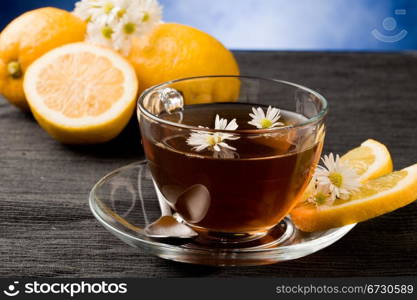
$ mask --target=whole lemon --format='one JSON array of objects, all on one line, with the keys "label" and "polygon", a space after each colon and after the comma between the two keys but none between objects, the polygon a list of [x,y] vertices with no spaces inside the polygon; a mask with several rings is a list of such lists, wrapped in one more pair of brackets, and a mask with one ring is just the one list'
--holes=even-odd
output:
[{"label": "whole lemon", "polygon": [[24,110],[29,108],[23,91],[23,78],[26,70],[31,63],[39,57],[50,50],[64,44],[83,40],[85,35],[86,27],[85,22],[67,11],[56,8],[48,7],[28,11],[15,19],[0,33],[0,92],[13,104]]},{"label": "whole lemon", "polygon": [[[131,50],[128,57],[136,71],[139,82],[140,92],[154,85],[176,79],[188,77],[212,75],[239,75],[239,67],[232,53],[217,40],[209,34],[189,26],[175,23],[164,23],[156,27],[150,34],[133,40]],[[238,80],[233,77],[228,80],[202,80],[191,83],[178,83],[172,86],[182,91],[186,104],[216,101],[224,101],[235,100],[238,94],[239,84]]]}]

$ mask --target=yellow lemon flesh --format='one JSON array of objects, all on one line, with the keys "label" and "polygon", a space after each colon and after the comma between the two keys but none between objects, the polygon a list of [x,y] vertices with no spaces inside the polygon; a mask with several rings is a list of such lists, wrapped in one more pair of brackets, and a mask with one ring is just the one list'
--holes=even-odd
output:
[{"label": "yellow lemon flesh", "polygon": [[0,94],[2,94],[13,104],[24,110],[28,109],[28,105],[23,90],[23,80],[26,70],[33,61],[45,53],[52,49],[65,44],[81,41],[84,39],[86,28],[85,22],[67,11],[56,8],[46,7],[27,12],[13,20],[0,34]]},{"label": "yellow lemon flesh", "polygon": [[372,139],[368,139],[368,140],[362,143],[361,146],[351,150],[341,157],[341,161],[347,165],[353,168],[360,177],[360,181],[363,182],[367,180],[379,177],[388,173],[392,172],[393,168],[392,160],[389,152],[386,146]]},{"label": "yellow lemon flesh", "polygon": [[59,47],[49,52],[34,62],[27,70],[24,81],[24,90],[31,109],[38,123],[53,137],[61,142],[74,144],[97,143],[108,141],[118,135],[128,122],[133,112],[137,93],[138,85],[134,69],[122,56],[109,49],[80,42]]}]

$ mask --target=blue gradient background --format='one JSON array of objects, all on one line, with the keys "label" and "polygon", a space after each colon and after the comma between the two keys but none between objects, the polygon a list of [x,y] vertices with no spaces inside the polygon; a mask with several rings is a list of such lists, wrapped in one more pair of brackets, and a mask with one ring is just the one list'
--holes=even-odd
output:
[{"label": "blue gradient background", "polygon": [[[175,22],[187,24],[196,27],[213,35],[231,49],[282,50],[371,50],[383,51],[417,50],[417,0],[411,0],[256,0],[159,0],[164,8],[164,21],[169,22]],[[0,28],[4,27],[8,22],[18,15],[33,8],[45,6],[54,6],[72,10],[75,0],[0,0]],[[404,29],[408,32],[407,36],[400,41],[393,43],[381,42],[370,33],[375,29],[386,35],[394,35]],[[394,17],[397,23],[396,29],[390,31],[383,28],[382,22],[387,17]],[[395,9],[406,9],[406,15],[394,15]]]}]

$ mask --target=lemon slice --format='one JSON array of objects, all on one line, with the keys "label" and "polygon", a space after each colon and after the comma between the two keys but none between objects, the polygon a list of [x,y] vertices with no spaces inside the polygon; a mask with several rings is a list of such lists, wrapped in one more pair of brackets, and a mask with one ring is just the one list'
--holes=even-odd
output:
[{"label": "lemon slice", "polygon": [[291,213],[292,220],[299,229],[309,232],[329,229],[363,221],[387,213],[404,206],[412,202],[417,199],[417,163],[400,171],[393,172],[378,178],[370,180],[363,184],[357,192],[353,193],[348,200],[338,200],[331,206],[321,206],[317,207],[311,204],[305,202],[297,206]]},{"label": "lemon slice", "polygon": [[389,152],[386,146],[373,139],[369,139],[361,144],[361,146],[353,149],[341,157],[341,161],[347,165],[353,168],[360,177],[360,181],[363,182],[370,179],[376,178],[389,173],[393,171],[393,165],[391,157]]},{"label": "lemon slice", "polygon": [[82,42],[65,45],[53,50],[40,57],[27,69],[24,80],[24,90],[31,109],[37,121],[51,136],[64,143],[95,143],[108,141],[118,135],[128,122],[133,112],[138,88],[137,79],[133,67],[120,55],[109,49]]}]

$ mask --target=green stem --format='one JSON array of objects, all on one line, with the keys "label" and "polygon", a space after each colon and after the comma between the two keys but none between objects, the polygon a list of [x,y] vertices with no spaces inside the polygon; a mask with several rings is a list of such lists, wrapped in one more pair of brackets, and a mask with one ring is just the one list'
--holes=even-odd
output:
[{"label": "green stem", "polygon": [[12,78],[17,79],[21,77],[22,76],[22,72],[20,64],[18,61],[12,61],[7,64],[7,69],[9,74]]}]

